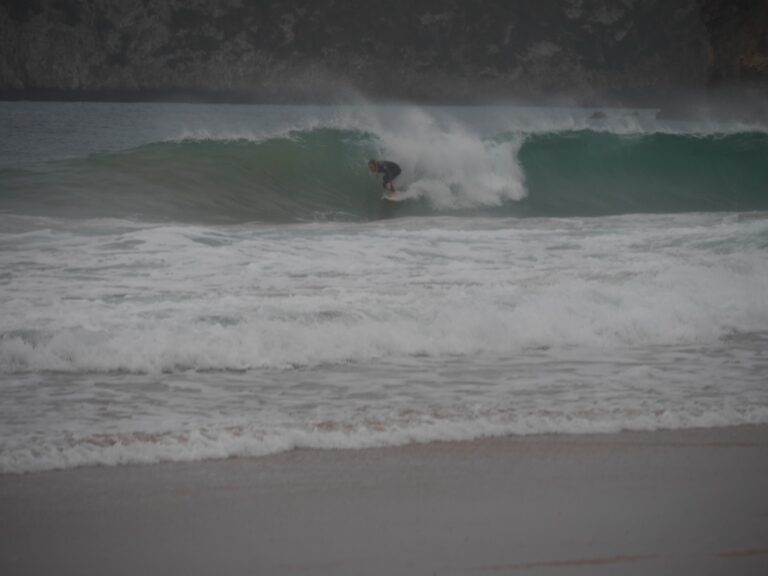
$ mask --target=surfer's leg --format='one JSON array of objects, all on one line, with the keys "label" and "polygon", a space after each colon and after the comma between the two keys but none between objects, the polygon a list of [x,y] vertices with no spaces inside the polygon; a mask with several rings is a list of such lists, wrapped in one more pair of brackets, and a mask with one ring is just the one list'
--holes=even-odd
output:
[{"label": "surfer's leg", "polygon": [[394,172],[390,177],[388,182],[390,190],[393,192],[395,192],[393,181],[401,174],[401,169],[397,166],[394,167]]}]

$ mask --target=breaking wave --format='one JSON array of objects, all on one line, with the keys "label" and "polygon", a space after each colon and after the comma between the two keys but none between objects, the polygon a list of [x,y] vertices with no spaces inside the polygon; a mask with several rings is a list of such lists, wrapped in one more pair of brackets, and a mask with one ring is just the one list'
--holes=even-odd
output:
[{"label": "breaking wave", "polygon": [[[4,212],[77,218],[112,217],[167,221],[223,223],[246,222],[289,222],[325,219],[363,221],[386,216],[463,214],[548,217],[613,215],[617,214],[768,210],[768,134],[761,132],[698,135],[654,132],[627,134],[581,129],[537,133],[503,132],[489,138],[462,130],[429,125],[406,132],[394,132],[316,127],[263,138],[222,139],[214,137],[157,142],[118,152],[105,152],[78,159],[50,162],[36,168],[0,170]],[[400,162],[404,172],[396,183],[408,201],[395,204],[382,201],[380,183],[366,170],[367,159],[382,157]]]}]

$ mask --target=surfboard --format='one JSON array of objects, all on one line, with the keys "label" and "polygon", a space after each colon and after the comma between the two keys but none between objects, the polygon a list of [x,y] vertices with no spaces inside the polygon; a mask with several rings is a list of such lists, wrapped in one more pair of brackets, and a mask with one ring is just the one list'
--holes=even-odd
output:
[{"label": "surfboard", "polygon": [[402,202],[409,199],[413,197],[405,194],[407,193],[401,192],[395,192],[394,195],[390,196],[385,193],[381,197],[382,200],[386,200],[392,202]]}]

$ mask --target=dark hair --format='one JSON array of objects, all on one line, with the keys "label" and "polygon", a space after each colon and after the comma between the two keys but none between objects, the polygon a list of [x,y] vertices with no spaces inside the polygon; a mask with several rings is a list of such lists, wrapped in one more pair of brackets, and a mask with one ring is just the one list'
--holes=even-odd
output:
[{"label": "dark hair", "polygon": [[369,168],[378,166],[377,165],[377,161],[372,159],[368,161],[368,166]]}]

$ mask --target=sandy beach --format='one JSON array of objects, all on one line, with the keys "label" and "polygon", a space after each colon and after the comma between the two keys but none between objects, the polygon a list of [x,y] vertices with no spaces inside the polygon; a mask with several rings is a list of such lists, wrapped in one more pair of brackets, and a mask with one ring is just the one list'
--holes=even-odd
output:
[{"label": "sandy beach", "polygon": [[352,574],[621,574],[768,574],[768,426],[700,430],[584,436],[534,436],[356,451],[296,451],[263,458],[135,466],[88,468],[0,477],[0,573],[5,575],[254,574]]}]

